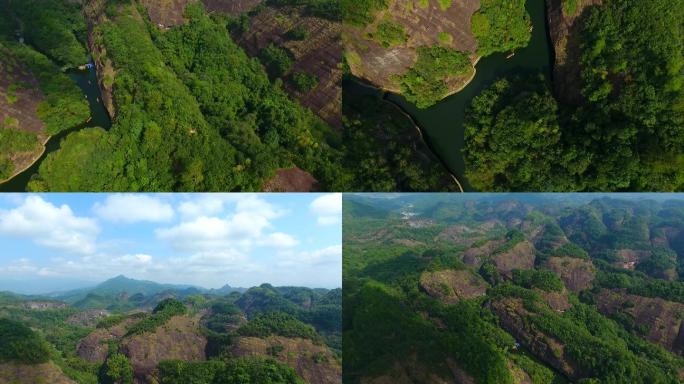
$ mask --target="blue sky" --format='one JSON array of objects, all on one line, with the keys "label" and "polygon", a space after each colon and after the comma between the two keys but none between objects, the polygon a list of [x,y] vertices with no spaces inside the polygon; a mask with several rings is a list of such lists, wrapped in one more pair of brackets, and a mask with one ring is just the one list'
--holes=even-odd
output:
[{"label": "blue sky", "polygon": [[121,274],[131,278],[151,280],[162,283],[190,284],[216,289],[226,284],[237,287],[250,287],[266,282],[276,285],[291,285],[332,288],[341,287],[341,194],[272,194],[0,194],[0,289],[24,293],[42,293],[91,285]]}]

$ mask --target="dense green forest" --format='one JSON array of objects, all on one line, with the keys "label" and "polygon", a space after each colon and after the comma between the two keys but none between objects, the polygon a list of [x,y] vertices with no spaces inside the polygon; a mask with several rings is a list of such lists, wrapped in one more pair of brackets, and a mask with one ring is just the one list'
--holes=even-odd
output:
[{"label": "dense green forest", "polygon": [[22,323],[6,319],[0,319],[0,362],[12,361],[29,364],[41,363],[49,360],[50,352],[45,341],[37,334],[28,327]]},{"label": "dense green forest", "polygon": [[585,10],[579,30],[573,38],[579,41],[579,85],[583,101],[578,105],[567,105],[558,101],[551,93],[546,82],[532,78],[502,79],[474,99],[466,115],[465,156],[468,180],[478,190],[559,191],[571,190],[590,191],[635,190],[669,191],[682,189],[684,182],[682,170],[684,134],[684,91],[682,87],[684,76],[684,27],[681,22],[684,17],[684,4],[679,1],[659,1],[611,0]]},{"label": "dense green forest", "polygon": [[[112,3],[105,9],[111,21],[97,26],[95,33],[117,71],[114,81],[114,96],[117,112],[110,132],[94,131],[71,137],[61,150],[50,156],[41,166],[40,177],[32,182],[31,189],[40,190],[258,190],[265,179],[271,176],[276,169],[296,164],[312,172],[326,185],[331,185],[337,170],[332,167],[331,158],[336,152],[319,139],[329,128],[310,112],[289,99],[282,89],[270,82],[259,62],[248,57],[231,39],[221,18],[209,18],[200,4],[192,5],[185,11],[190,23],[164,33],[152,25],[131,16],[145,11],[133,4]],[[95,157],[97,161],[88,161],[75,169],[72,162]]]},{"label": "dense green forest", "polygon": [[402,93],[406,98],[420,108],[428,107],[434,104],[436,100],[441,100],[449,91],[444,79],[462,76],[472,71],[470,60],[467,54],[454,49],[436,46],[430,47],[422,46],[417,49],[418,58],[414,66],[400,78]]},{"label": "dense green forest", "polygon": [[160,366],[161,384],[205,383],[210,384],[277,384],[305,384],[302,379],[298,377],[293,369],[272,359],[241,358],[225,363],[214,361],[202,363],[191,363],[179,361],[164,361]]},{"label": "dense green forest", "polygon": [[[23,132],[13,128],[4,126],[3,122],[0,122],[0,153],[5,154],[9,154],[19,152],[30,151],[36,148],[38,144],[37,136],[26,132]],[[5,179],[11,176],[15,169],[14,163],[6,156],[0,156],[0,179]]]},{"label": "dense green forest", "polygon": [[680,200],[648,200],[648,196],[631,199],[560,195],[513,195],[457,197],[445,194],[424,195],[399,195],[389,200],[347,195],[344,201],[344,251],[343,262],[344,304],[343,327],[344,381],[351,383],[385,379],[428,381],[431,374],[446,382],[464,378],[476,383],[664,383],[681,383],[680,372],[684,365],[677,339],[683,316],[684,269],[677,267],[684,258],[684,203]]},{"label": "dense green forest", "polygon": [[[6,369],[24,369],[27,374],[18,383],[33,383],[32,376],[39,377],[44,371],[37,364],[48,363],[55,366],[60,376],[82,384],[111,383],[133,383],[260,384],[264,383],[281,384],[326,384],[339,381],[341,352],[341,289],[332,290],[295,287],[274,287],[267,284],[247,290],[235,289],[228,294],[191,287],[175,288],[171,286],[117,277],[92,288],[66,292],[57,297],[64,301],[39,297],[0,293],[0,374]],[[245,348],[252,348],[249,340],[261,340],[269,346],[266,352],[256,349],[238,353]],[[196,350],[197,356],[190,359],[185,350]],[[97,295],[99,305],[87,299]]]},{"label": "dense green forest", "polygon": [[487,56],[496,52],[509,52],[526,46],[530,39],[531,22],[525,6],[526,0],[482,0],[480,4],[480,8],[472,17],[472,31],[478,42],[478,49],[477,53],[481,56]]}]

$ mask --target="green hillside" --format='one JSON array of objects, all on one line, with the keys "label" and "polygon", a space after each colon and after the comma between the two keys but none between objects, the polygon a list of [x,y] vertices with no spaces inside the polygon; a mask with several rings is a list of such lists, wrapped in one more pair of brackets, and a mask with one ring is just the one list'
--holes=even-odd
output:
[{"label": "green hillside", "polygon": [[221,384],[226,383],[331,384],[339,381],[341,374],[341,290],[314,289],[299,287],[275,287],[265,284],[242,293],[234,291],[227,295],[204,289],[136,280],[120,276],[88,289],[80,290],[86,297],[70,305],[61,301],[3,293],[0,302],[0,371],[24,372],[26,379],[16,378],[12,383],[33,384],[33,377],[45,374],[82,384],[109,383],[176,383]]},{"label": "green hillside", "polygon": [[[344,223],[344,287],[343,345],[345,383],[415,380],[423,382],[524,383],[679,383],[684,364],[680,331],[684,317],[684,253],[680,243],[684,232],[684,202],[679,200],[624,198],[517,195],[486,195],[463,198],[447,194],[430,196],[397,195],[394,200],[400,206],[388,209],[377,203],[373,208],[386,211],[384,220],[348,210]],[[370,202],[349,194],[343,204],[354,207]],[[412,212],[398,217],[399,212]]]}]

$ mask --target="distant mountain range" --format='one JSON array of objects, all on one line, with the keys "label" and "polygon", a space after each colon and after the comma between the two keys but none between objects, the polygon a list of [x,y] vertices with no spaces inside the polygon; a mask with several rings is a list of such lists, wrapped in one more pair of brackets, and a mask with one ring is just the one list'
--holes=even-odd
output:
[{"label": "distant mountain range", "polygon": [[226,284],[218,289],[208,289],[191,285],[171,284],[163,284],[146,280],[137,280],[120,275],[103,282],[93,287],[81,288],[72,290],[33,295],[22,295],[12,292],[8,292],[9,296],[38,300],[42,299],[62,301],[81,309],[105,308],[110,309],[126,309],[153,306],[161,300],[167,297],[176,297],[181,298],[193,295],[204,294],[222,296],[233,292],[244,293],[248,288],[236,288]]},{"label": "distant mountain range", "polygon": [[54,292],[44,295],[48,297],[55,298],[69,302],[80,299],[89,294],[94,294],[104,296],[108,296],[124,294],[133,295],[137,294],[148,295],[152,295],[167,291],[178,291],[187,295],[204,293],[221,295],[236,291],[241,292],[246,291],[246,288],[236,288],[226,285],[218,289],[208,289],[192,285],[174,284],[163,284],[146,280],[137,280],[120,275],[103,282],[94,287],[72,290],[64,292]]}]

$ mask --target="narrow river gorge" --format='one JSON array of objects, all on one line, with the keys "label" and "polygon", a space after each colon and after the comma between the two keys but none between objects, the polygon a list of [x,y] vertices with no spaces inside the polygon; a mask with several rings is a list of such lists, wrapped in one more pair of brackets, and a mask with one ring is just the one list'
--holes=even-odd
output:
[{"label": "narrow river gorge", "polygon": [[37,173],[41,163],[44,161],[49,154],[59,149],[61,141],[69,134],[84,129],[96,127],[100,127],[108,130],[111,126],[111,121],[107,112],[101,99],[101,94],[97,80],[96,70],[94,68],[86,70],[69,70],[66,74],[76,82],[83,93],[84,97],[88,100],[91,116],[90,120],[82,124],[63,131],[56,135],[51,137],[46,144],[44,153],[28,168],[11,179],[1,184],[0,185],[0,192],[22,192],[26,191],[27,186],[33,175]]},{"label": "narrow river gorge", "polygon": [[[553,50],[550,42],[545,0],[528,0],[526,6],[533,25],[531,40],[527,47],[516,51],[514,57],[508,58],[509,53],[498,53],[482,58],[476,66],[476,74],[472,81],[461,91],[446,98],[436,105],[426,109],[420,109],[400,95],[375,89],[375,93],[384,96],[384,99],[396,105],[412,117],[413,121],[417,124],[429,146],[440,159],[452,174],[456,176],[466,192],[472,190],[465,176],[465,166],[462,151],[464,147],[464,129],[465,111],[474,97],[478,95],[498,78],[519,74],[542,73],[550,82],[553,62]],[[370,93],[367,85],[354,81],[346,81],[343,97]]]}]

